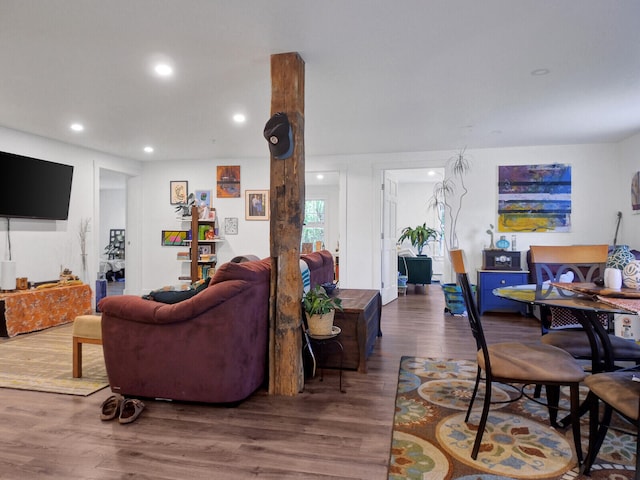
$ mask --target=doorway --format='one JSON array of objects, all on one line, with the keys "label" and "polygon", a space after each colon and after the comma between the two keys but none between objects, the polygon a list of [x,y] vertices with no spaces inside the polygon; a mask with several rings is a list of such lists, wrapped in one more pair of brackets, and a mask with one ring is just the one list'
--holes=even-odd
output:
[{"label": "doorway", "polygon": [[123,173],[100,168],[100,200],[98,245],[99,273],[107,279],[107,295],[123,295],[126,285],[126,236],[127,180],[128,176]]},{"label": "doorway", "polygon": [[[414,227],[423,223],[441,233],[444,227],[441,215],[430,206],[430,200],[435,184],[443,180],[445,173],[444,167],[424,168],[390,169],[383,171],[383,179],[385,183],[382,198],[383,207],[382,212],[383,239],[388,238],[388,242],[395,245],[403,229],[408,226]],[[430,242],[424,252],[432,259],[433,273],[432,282],[440,282],[444,271],[444,246],[441,240]],[[388,251],[388,259],[383,259],[382,282],[387,285],[391,282],[397,285],[397,251]],[[392,193],[394,200],[389,202],[387,180],[391,180],[395,186]],[[404,243],[400,248],[415,250],[409,243]],[[385,248],[381,248],[383,256],[389,248]],[[388,202],[390,207],[385,206]]]}]

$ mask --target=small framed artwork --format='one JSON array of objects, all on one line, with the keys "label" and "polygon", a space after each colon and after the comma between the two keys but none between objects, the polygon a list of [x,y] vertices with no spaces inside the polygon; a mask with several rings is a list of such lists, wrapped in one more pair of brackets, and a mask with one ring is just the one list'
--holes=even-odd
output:
[{"label": "small framed artwork", "polygon": [[246,220],[269,220],[269,190],[245,190],[245,216]]},{"label": "small framed artwork", "polygon": [[208,220],[213,221],[215,218],[215,212],[212,206],[212,190],[195,190],[194,197],[195,195],[195,203],[198,209],[199,215],[199,219],[204,220]]},{"label": "small framed artwork", "polygon": [[191,239],[188,239],[189,231],[164,231],[163,229],[162,234],[161,246],[184,246],[190,244],[186,241]]},{"label": "small framed artwork", "polygon": [[213,207],[212,206],[211,199],[211,190],[195,190],[195,201],[197,206],[205,206],[209,208]]},{"label": "small framed artwork", "polygon": [[183,204],[186,203],[188,195],[188,181],[170,181],[170,203],[173,205]]},{"label": "small framed artwork", "polygon": [[224,218],[224,231],[225,235],[237,235],[238,233],[238,219],[239,218],[235,217]]},{"label": "small framed artwork", "polygon": [[199,256],[203,255],[209,255],[212,253],[212,249],[211,245],[198,245],[198,250]]},{"label": "small framed artwork", "polygon": [[241,197],[240,182],[240,166],[217,166],[216,179],[216,194],[217,198],[237,198]]}]

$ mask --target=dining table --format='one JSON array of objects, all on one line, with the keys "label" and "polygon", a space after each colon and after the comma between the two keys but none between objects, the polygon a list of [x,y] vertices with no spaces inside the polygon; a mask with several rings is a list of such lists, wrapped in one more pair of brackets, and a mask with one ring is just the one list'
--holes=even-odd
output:
[{"label": "dining table", "polygon": [[[543,307],[558,307],[571,309],[588,336],[591,349],[591,373],[597,373],[605,371],[612,371],[616,369],[611,342],[609,336],[612,321],[605,327],[597,315],[602,313],[611,314],[640,314],[640,290],[630,289],[611,290],[593,283],[581,283],[545,282],[541,284],[528,284],[497,288],[493,290],[493,294],[499,297],[515,301]],[[570,424],[568,416],[558,421],[559,425],[566,427]],[[583,415],[587,410],[587,404],[582,404],[580,410]]]},{"label": "dining table", "polygon": [[[591,283],[545,282],[541,284],[528,284],[497,288],[493,290],[493,294],[499,297],[519,302],[546,307],[557,307],[571,309],[589,337],[592,353],[592,373],[615,370],[614,360],[609,335],[611,325],[604,326],[596,314],[602,313],[611,314],[638,314],[640,310],[640,290],[624,288],[616,290],[610,289]],[[598,348],[598,344],[602,344],[602,349]]]}]

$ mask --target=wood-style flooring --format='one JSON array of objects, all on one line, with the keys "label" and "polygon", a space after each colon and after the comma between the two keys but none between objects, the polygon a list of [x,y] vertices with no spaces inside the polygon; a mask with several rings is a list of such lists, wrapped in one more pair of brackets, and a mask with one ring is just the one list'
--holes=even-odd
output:
[{"label": "wood-style flooring", "polygon": [[[475,346],[465,317],[445,315],[443,294],[439,285],[430,285],[422,295],[412,292],[383,307],[382,318],[383,337],[379,338],[369,362],[369,374],[344,371],[343,382],[346,393],[339,393],[337,371],[326,371],[323,383],[317,378],[308,381],[304,392],[294,397],[275,397],[260,391],[236,408],[149,400],[140,418],[132,424],[122,426],[117,421],[103,422],[99,419],[100,405],[111,393],[106,389],[87,397],[80,397],[4,389],[0,389],[0,479],[207,479],[386,479],[398,368],[401,355],[475,359]],[[485,328],[490,342],[512,340],[535,342],[539,340],[539,325],[535,319],[508,314],[484,315]]]}]

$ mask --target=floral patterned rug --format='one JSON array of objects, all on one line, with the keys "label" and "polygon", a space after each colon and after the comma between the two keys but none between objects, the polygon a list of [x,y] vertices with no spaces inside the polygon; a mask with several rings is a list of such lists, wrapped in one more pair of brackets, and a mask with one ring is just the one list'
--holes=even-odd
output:
[{"label": "floral patterned rug", "polygon": [[[577,473],[571,430],[559,431],[549,426],[547,409],[543,405],[525,398],[509,403],[499,403],[492,406],[479,455],[475,462],[470,456],[481,411],[483,393],[481,388],[468,424],[464,419],[475,381],[476,363],[470,361],[412,357],[403,357],[400,365],[389,469],[389,480],[414,479],[447,479],[494,480],[511,478],[522,479],[573,479],[582,477]],[[591,473],[591,478],[615,480],[633,478],[635,473],[635,437],[610,430]],[[507,400],[515,395],[515,391],[506,385],[493,385],[493,400]],[[582,419],[583,451],[587,450],[588,414]],[[568,398],[562,398],[561,406],[568,406]]]}]

